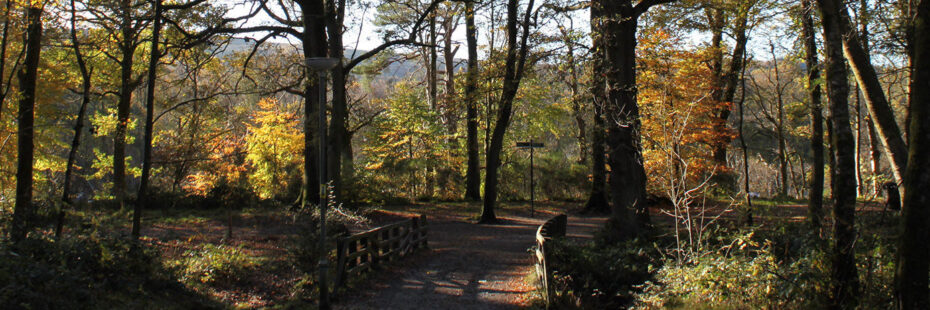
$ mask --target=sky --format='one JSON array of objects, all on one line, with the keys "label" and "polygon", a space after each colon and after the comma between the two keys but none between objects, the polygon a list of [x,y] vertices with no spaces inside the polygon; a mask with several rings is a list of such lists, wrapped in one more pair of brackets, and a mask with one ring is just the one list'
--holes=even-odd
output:
[{"label": "sky", "polygon": [[[383,43],[383,39],[378,35],[376,27],[373,23],[376,13],[376,7],[371,5],[365,7],[363,3],[380,3],[380,0],[349,0],[349,6],[346,12],[346,22],[347,29],[343,37],[343,41],[347,50],[357,49],[362,50],[370,50]],[[773,32],[785,32],[784,23],[791,21],[785,18],[791,18],[783,15],[770,17],[763,23],[757,26],[750,34],[749,48],[752,54],[770,56],[769,41]],[[488,45],[487,24],[490,12],[479,8],[479,12],[476,18],[478,25],[478,45]],[[462,46],[457,50],[456,58],[461,59],[466,58],[464,18],[453,34],[454,44]],[[231,8],[228,16],[240,16],[248,13],[249,9],[248,0],[221,0],[220,3],[224,3]],[[572,12],[573,26],[584,33],[590,32],[588,10]],[[783,57],[795,52],[793,39],[785,40],[778,40],[776,35],[776,56]],[[695,46],[705,44],[709,39],[708,34],[695,32],[688,36],[688,45]],[[243,25],[275,24],[273,20],[262,12],[256,17]],[[533,31],[556,32],[555,23],[551,21],[541,26]],[[282,43],[290,42],[295,44],[300,42],[294,39],[277,38],[270,41]],[[498,8],[496,13],[498,19],[503,19],[504,8]],[[262,34],[242,35],[242,36],[256,38]],[[561,22],[567,25],[567,18],[563,18]],[[791,35],[784,33],[779,36]],[[478,53],[483,53],[480,47]],[[760,38],[767,38],[761,42]]]},{"label": "sky", "polygon": [[[385,41],[376,32],[377,28],[373,23],[376,13],[376,7],[364,7],[357,1],[348,1],[352,3],[347,9],[345,22],[348,28],[344,34],[343,39],[346,49],[371,50]],[[467,51],[465,47],[465,30],[464,19],[460,19],[460,24],[456,29],[452,36],[454,44],[462,46],[456,51],[456,58],[462,59],[467,57]],[[221,2],[231,7],[228,16],[242,16],[249,12],[250,7],[241,0],[222,0]],[[488,12],[479,12],[476,21],[478,25],[478,45],[487,45],[489,41],[485,32],[488,27],[481,26],[489,21]],[[575,27],[587,33],[589,22],[586,11],[574,13]],[[251,25],[272,24],[276,23],[269,17],[263,13],[244,25]],[[288,42],[297,43],[297,41],[279,38],[272,41],[284,43]],[[497,13],[499,19],[503,19],[503,9],[499,8]],[[243,35],[243,37],[257,38],[262,36],[257,34],[255,35]]]}]

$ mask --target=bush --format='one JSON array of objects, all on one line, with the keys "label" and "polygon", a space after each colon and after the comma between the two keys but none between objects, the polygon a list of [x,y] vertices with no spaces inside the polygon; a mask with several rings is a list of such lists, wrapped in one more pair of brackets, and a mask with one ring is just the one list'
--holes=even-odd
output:
[{"label": "bush", "polygon": [[181,309],[196,308],[218,308],[205,298],[187,290],[165,270],[152,245],[116,238],[88,237],[58,241],[32,238],[24,240],[19,245],[0,244],[0,304],[6,309],[38,309],[173,308]]},{"label": "bush", "polygon": [[[644,291],[637,295],[637,306],[648,308],[688,308],[698,304],[703,308],[733,308],[816,309],[828,307],[831,292],[830,261],[830,252],[833,247],[829,240],[822,239],[804,222],[781,223],[771,228],[740,232],[734,234],[723,232],[714,237],[719,250],[678,265],[671,260],[657,273],[654,281],[647,284]],[[894,240],[891,233],[867,233],[877,227],[863,227],[856,245],[856,256],[860,279],[860,305],[864,308],[891,308],[894,267]]]},{"label": "bush", "polygon": [[196,284],[205,284],[213,286],[229,287],[239,283],[259,264],[254,259],[242,253],[242,249],[238,247],[225,245],[217,245],[206,243],[195,249],[186,251],[181,259],[169,263],[170,267],[178,268],[180,279],[188,283]]},{"label": "bush", "polygon": [[655,248],[638,241],[628,242],[609,246],[589,244],[579,246],[568,243],[561,239],[554,239],[546,244],[549,257],[547,262],[553,274],[552,284],[556,293],[552,300],[554,308],[568,308],[579,307],[597,309],[614,309],[627,307],[634,299],[635,293],[639,291],[644,283],[652,277],[655,269],[656,253],[648,249]]}]

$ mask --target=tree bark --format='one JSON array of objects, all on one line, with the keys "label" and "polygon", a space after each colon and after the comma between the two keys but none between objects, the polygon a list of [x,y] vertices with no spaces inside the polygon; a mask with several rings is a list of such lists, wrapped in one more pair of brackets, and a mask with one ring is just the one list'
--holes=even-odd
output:
[{"label": "tree bark", "polygon": [[477,31],[475,23],[475,16],[476,12],[473,1],[465,1],[466,36],[467,52],[468,53],[466,83],[465,87],[466,123],[466,138],[467,160],[465,200],[478,201],[481,199],[480,192],[480,165],[478,135],[478,70],[477,39]]},{"label": "tree bark", "polygon": [[33,212],[33,175],[34,153],[34,111],[36,100],[36,95],[42,36],[42,20],[43,8],[37,3],[31,3],[25,9],[25,15],[27,26],[25,37],[25,61],[18,74],[20,93],[18,123],[18,145],[15,200],[10,237],[15,244],[25,239],[28,233]]},{"label": "tree bark", "polygon": [[808,102],[811,116],[811,146],[813,155],[809,199],[809,221],[816,231],[820,229],[823,215],[824,164],[823,125],[823,119],[821,103],[821,81],[817,50],[812,13],[813,9],[812,0],[802,0],[802,34],[804,38],[807,75]]},{"label": "tree bark", "polygon": [[496,223],[497,219],[494,211],[497,202],[498,188],[498,171],[501,164],[501,155],[504,137],[511,118],[513,101],[518,91],[523,74],[528,51],[527,40],[529,35],[530,19],[534,0],[529,0],[527,6],[522,24],[522,33],[518,43],[518,22],[519,0],[508,0],[506,29],[507,33],[507,45],[503,89],[499,100],[497,118],[493,130],[486,160],[486,170],[484,202],[479,223]]},{"label": "tree bark", "polygon": [[587,164],[587,136],[581,96],[579,92],[579,81],[577,69],[575,47],[568,29],[559,26],[563,41],[566,47],[566,60],[568,67],[568,84],[570,91],[570,96],[572,115],[575,120],[577,128],[577,140],[579,151],[578,163],[583,164]]},{"label": "tree bark", "polygon": [[10,16],[13,1],[8,0],[6,2],[3,19],[4,20],[2,37],[0,37],[0,122],[2,122],[2,117],[5,104],[5,100],[7,93],[3,86],[4,76],[6,68],[7,48],[8,47]]},{"label": "tree bark", "polygon": [[602,31],[604,16],[600,5],[591,5],[590,13],[591,28],[598,31],[592,31],[592,45],[593,63],[591,83],[591,89],[593,109],[593,126],[591,135],[592,179],[592,186],[589,198],[584,207],[584,211],[588,212],[607,213],[611,210],[607,199],[606,182],[606,161],[605,138],[605,128],[603,112],[606,86],[604,80],[606,76],[603,70],[606,62],[604,41],[606,36]]},{"label": "tree bark", "polygon": [[[451,153],[457,152],[458,145],[456,136],[458,120],[457,118],[458,114],[455,103],[456,98],[455,81],[455,61],[454,56],[459,48],[453,48],[454,44],[452,39],[452,35],[457,27],[458,19],[457,13],[458,11],[457,7],[450,6],[443,16],[442,26],[443,38],[443,52],[445,72],[444,90],[440,116],[446,131],[445,136],[446,150]],[[447,165],[440,168],[438,172],[438,179],[442,195],[450,195],[456,187],[453,178],[454,171],[453,167]]]},{"label": "tree bark", "polygon": [[[719,102],[724,102],[728,104],[718,111],[718,118],[716,132],[720,133],[725,132],[729,117],[732,112],[732,103],[735,99],[735,95],[738,84],[738,77],[744,66],[744,57],[748,40],[747,32],[748,30],[748,15],[752,5],[751,1],[744,4],[739,5],[735,22],[735,44],[729,68],[721,75],[722,81],[720,84],[723,88],[715,99]],[[730,138],[725,138],[714,145],[713,154],[714,162],[722,167],[728,167],[727,158],[727,148],[730,142]],[[722,68],[722,59],[719,66]]]},{"label": "tree bark", "polygon": [[833,173],[834,221],[834,245],[831,271],[833,282],[833,294],[831,302],[834,308],[851,309],[857,307],[858,281],[854,255],[854,247],[856,236],[854,224],[855,216],[855,188],[854,143],[848,108],[849,85],[847,68],[843,56],[844,28],[842,24],[844,5],[836,0],[818,0],[824,29],[825,65],[828,98],[829,98],[833,132],[831,137],[835,164]]},{"label": "tree bark", "polygon": [[332,72],[332,105],[331,120],[329,130],[329,157],[327,155],[328,175],[332,181],[334,195],[337,200],[342,199],[345,193],[344,184],[344,174],[352,172],[352,163],[351,152],[345,151],[351,148],[348,138],[347,124],[348,112],[346,86],[347,78],[343,67],[344,49],[342,37],[342,30],[344,22],[345,0],[328,0],[326,24],[328,36],[328,43],[329,57],[339,59],[339,62]]},{"label": "tree bark", "polygon": [[[437,70],[437,59],[438,57],[436,44],[437,40],[436,23],[436,11],[430,14],[428,38],[428,46],[424,48],[427,50],[426,57],[426,61],[427,69],[426,73],[427,85],[427,93],[430,109],[440,114],[439,108],[437,82],[438,77]],[[435,168],[431,165],[426,166],[426,173],[425,196],[432,198],[436,187],[436,183]]]},{"label": "tree bark", "polygon": [[866,119],[868,134],[870,161],[870,175],[872,179],[872,195],[878,195],[881,185],[878,178],[880,171],[880,164],[882,155],[881,150],[881,143],[876,132],[875,125],[870,116],[867,116]]},{"label": "tree bark", "polygon": [[[323,167],[318,167],[319,160],[317,147],[318,143],[318,126],[317,115],[319,110],[325,103],[320,101],[319,73],[308,67],[304,93],[304,159],[303,186],[301,196],[301,206],[306,207],[320,200],[320,189],[319,174]],[[326,46],[324,12],[324,4],[322,0],[304,0],[299,2],[301,6],[304,29],[302,35],[304,58],[326,57]]]},{"label": "tree bark", "polygon": [[899,247],[896,275],[895,299],[899,309],[930,309],[930,292],[928,292],[928,271],[930,271],[930,248],[925,244],[930,237],[930,228],[927,224],[930,220],[930,194],[926,189],[930,188],[930,147],[930,106],[930,1],[923,0],[917,5],[910,43],[912,48],[911,89],[909,103],[910,122],[908,163],[904,178],[905,185],[909,190],[905,191],[902,221],[902,231]]},{"label": "tree bark", "polygon": [[147,207],[149,187],[149,181],[151,172],[152,160],[154,114],[155,86],[157,78],[157,70],[158,62],[161,56],[159,52],[160,37],[162,18],[162,5],[161,0],[154,0],[153,7],[154,17],[150,55],[149,59],[147,89],[145,106],[146,106],[144,130],[144,147],[141,180],[137,199],[134,209],[131,236],[136,239],[140,236],[141,224],[141,215],[143,208]]},{"label": "tree bark", "polygon": [[789,172],[786,141],[785,137],[784,118],[784,101],[782,93],[782,87],[780,79],[780,75],[779,64],[775,52],[775,50],[773,42],[770,46],[774,68],[775,78],[775,90],[777,106],[775,126],[778,149],[778,156],[780,167],[780,173],[781,183],[779,196],[783,199],[789,198],[789,186],[788,182],[789,178]]},{"label": "tree bark", "polygon": [[126,153],[126,139],[132,99],[132,93],[136,87],[133,79],[133,71],[134,55],[136,46],[133,41],[136,35],[132,28],[132,21],[130,0],[120,0],[120,16],[121,20],[120,29],[123,37],[119,47],[121,54],[120,65],[120,88],[117,106],[117,123],[114,138],[113,169],[113,194],[121,210],[125,209],[126,185],[126,169],[125,165]]},{"label": "tree bark", "polygon": [[869,54],[863,47],[858,33],[850,24],[850,18],[845,4],[839,2],[837,11],[839,31],[842,35],[844,53],[866,98],[866,105],[873,120],[878,125],[876,129],[882,140],[886,153],[890,155],[893,175],[900,185],[903,181],[903,173],[906,168],[907,160],[907,147],[900,129],[898,125],[892,108],[885,95],[875,69],[872,65]]},{"label": "tree bark", "polygon": [[76,60],[82,79],[82,87],[81,102],[74,128],[74,134],[68,156],[64,177],[62,195],[62,204],[59,208],[56,222],[55,233],[56,239],[61,237],[64,224],[65,212],[64,208],[72,206],[71,194],[72,176],[79,146],[83,130],[87,105],[89,104],[91,92],[91,74],[81,51],[76,29],[76,13],[75,0],[70,0],[71,15],[70,26],[70,34]]},{"label": "tree bark", "polygon": [[592,6],[602,10],[604,18],[596,31],[602,31],[604,36],[605,60],[603,64],[606,84],[605,120],[607,132],[606,142],[609,150],[610,180],[611,215],[607,225],[611,241],[625,241],[639,236],[646,230],[650,221],[645,189],[646,181],[642,151],[639,110],[637,99],[636,68],[636,32],[640,15],[654,5],[671,1],[640,1],[635,7],[630,0],[619,1],[600,0],[592,2]]}]

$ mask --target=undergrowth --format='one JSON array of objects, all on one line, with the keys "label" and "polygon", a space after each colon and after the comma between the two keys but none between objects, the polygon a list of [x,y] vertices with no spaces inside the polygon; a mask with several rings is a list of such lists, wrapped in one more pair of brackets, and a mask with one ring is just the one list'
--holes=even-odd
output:
[{"label": "undergrowth", "polygon": [[222,308],[222,306],[184,287],[163,264],[153,245],[135,242],[112,236],[92,236],[55,241],[38,237],[31,237],[15,245],[4,242],[0,245],[0,304],[5,309],[188,309]]}]

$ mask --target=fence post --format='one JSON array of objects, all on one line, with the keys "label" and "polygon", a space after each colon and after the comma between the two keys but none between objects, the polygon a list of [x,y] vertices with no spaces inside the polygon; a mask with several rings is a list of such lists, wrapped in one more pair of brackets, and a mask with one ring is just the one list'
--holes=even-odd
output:
[{"label": "fence post", "polygon": [[422,244],[423,248],[429,248],[428,243],[428,228],[429,226],[427,222],[427,218],[425,214],[421,214],[420,216],[420,220],[422,239]]},{"label": "fence post", "polygon": [[536,269],[542,292],[543,297],[545,301],[547,310],[551,305],[551,300],[553,289],[550,284],[551,276],[548,256],[548,252],[546,248],[546,243],[554,237],[565,237],[567,228],[567,216],[563,214],[559,214],[538,227],[536,235],[537,247],[535,255],[537,260]]},{"label": "fence post", "polygon": [[337,261],[336,272],[336,283],[334,289],[344,286],[346,278],[346,271],[345,267],[346,263],[345,246],[345,235],[336,238],[336,244]]}]

